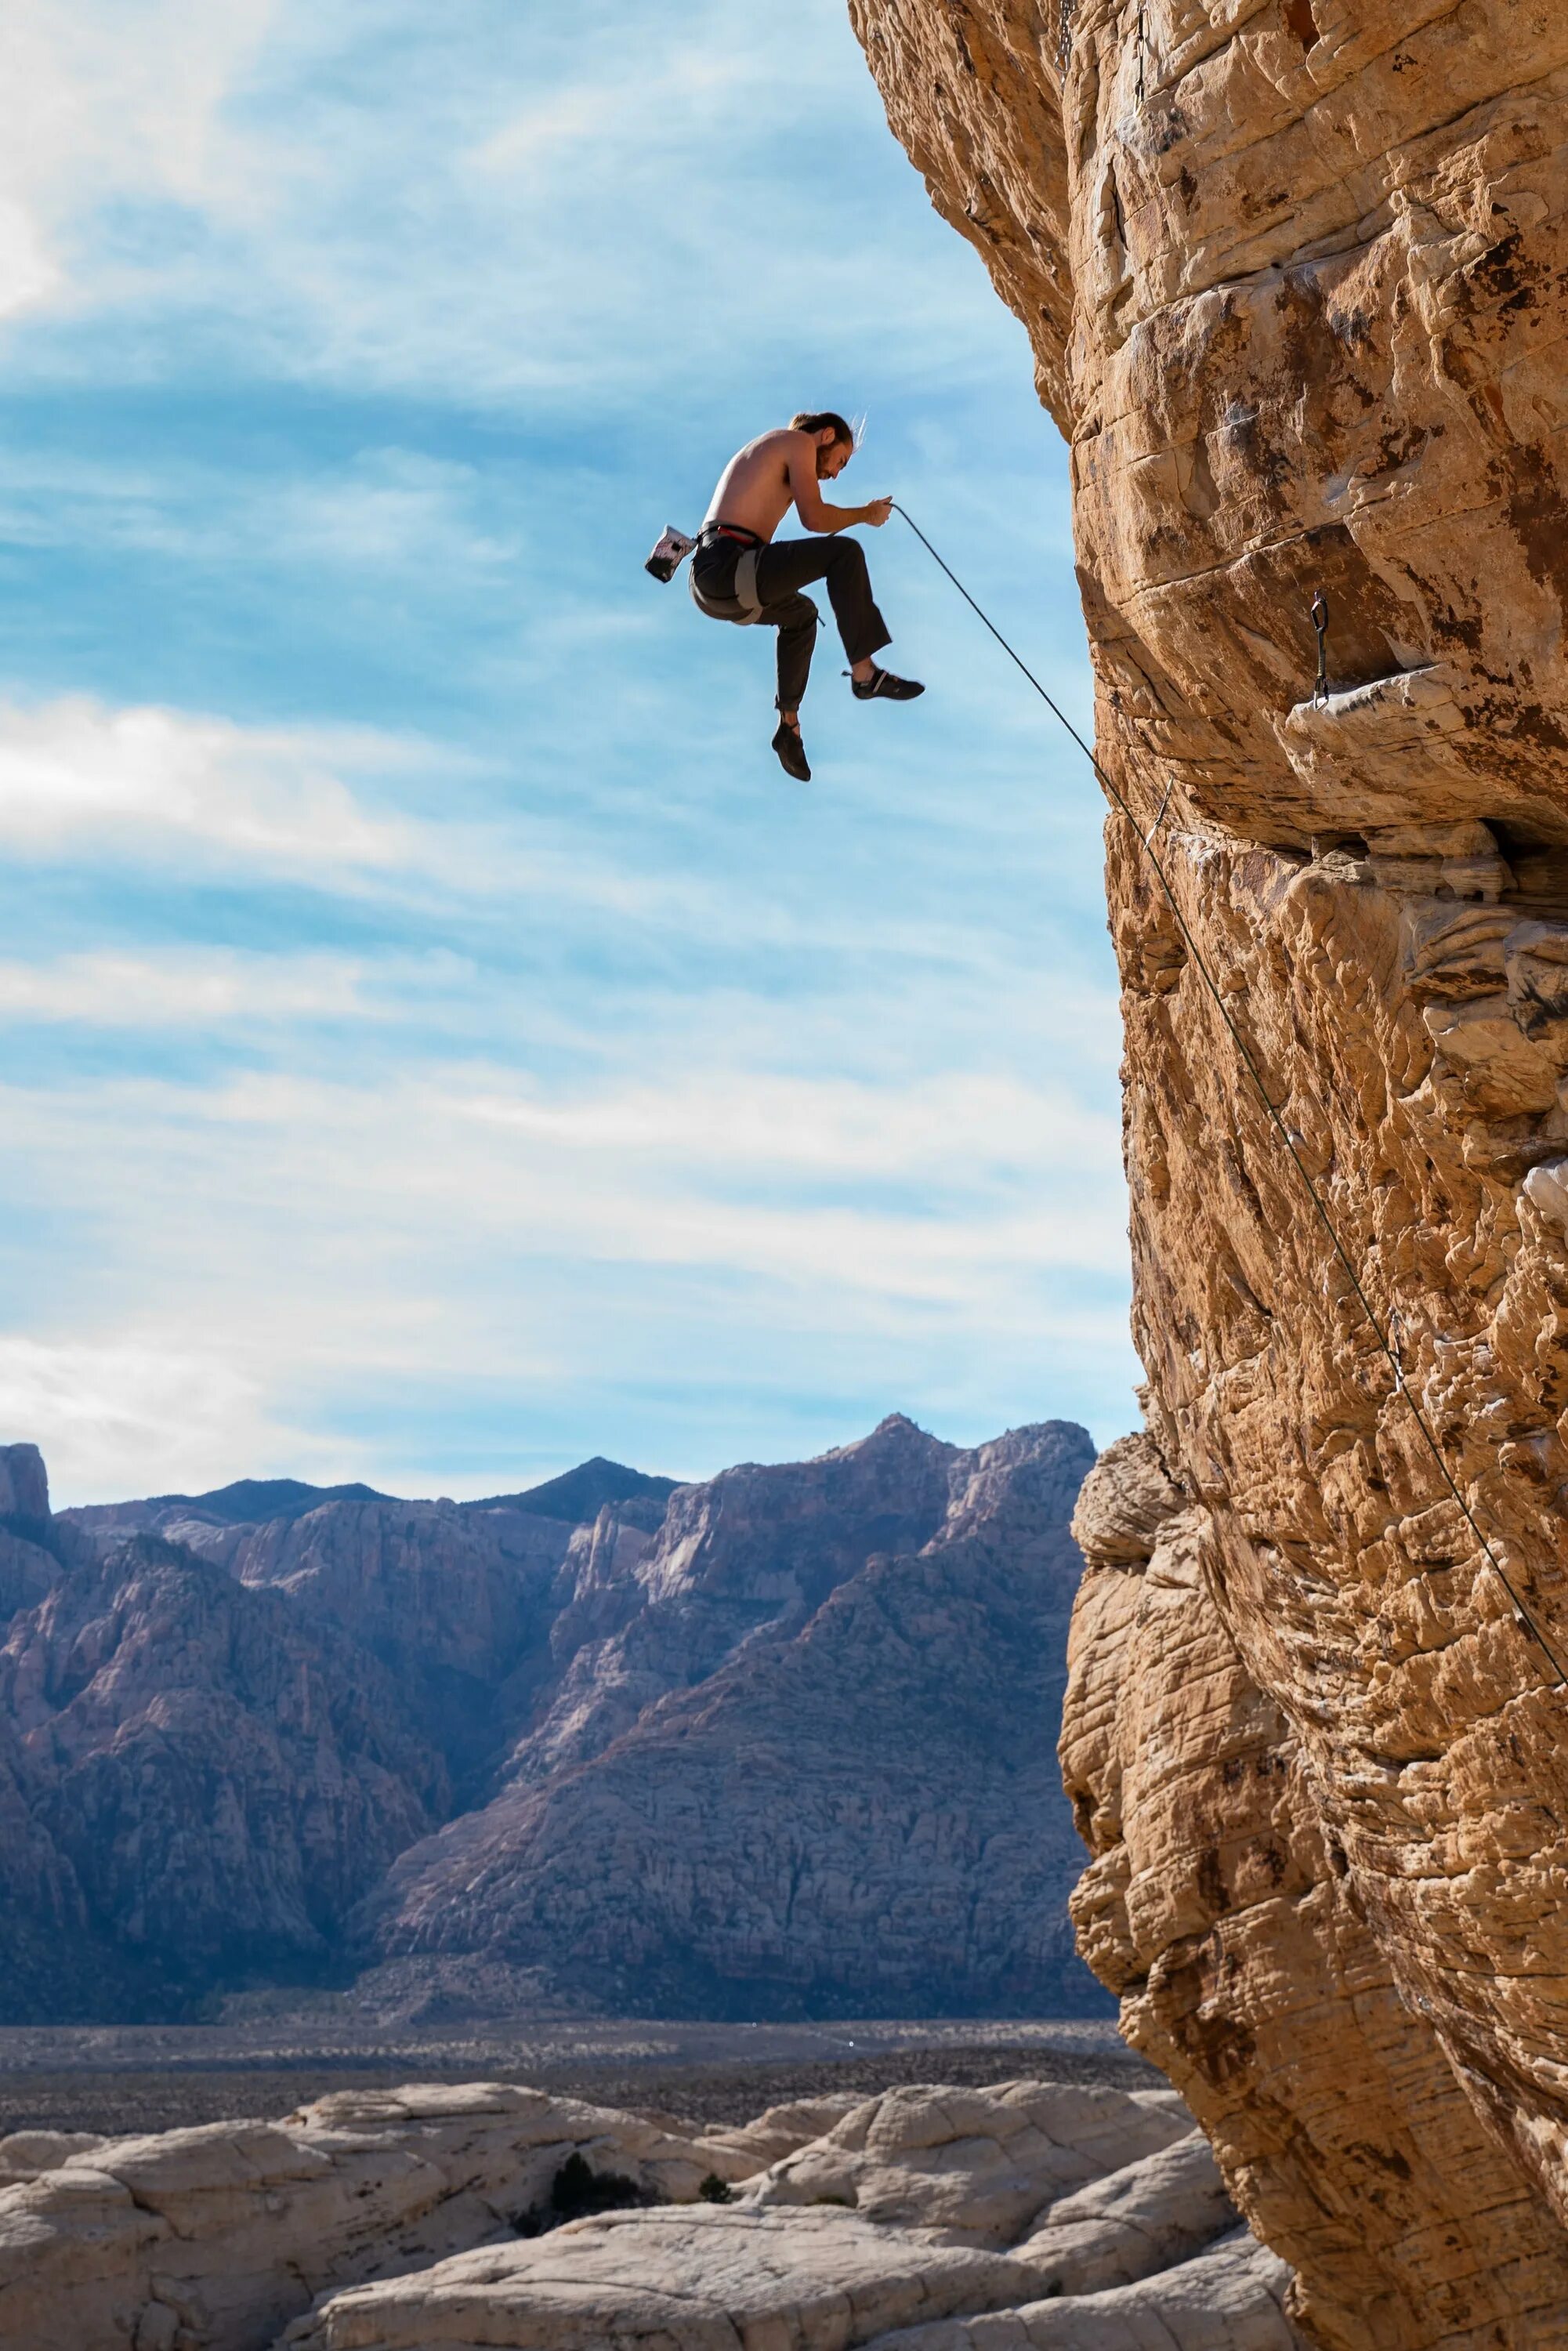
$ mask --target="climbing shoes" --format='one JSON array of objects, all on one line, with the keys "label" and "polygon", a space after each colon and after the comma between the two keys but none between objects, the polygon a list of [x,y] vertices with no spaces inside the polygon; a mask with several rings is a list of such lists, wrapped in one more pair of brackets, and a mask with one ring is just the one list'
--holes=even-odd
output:
[{"label": "climbing shoes", "polygon": [[918,697],[925,690],[923,684],[901,678],[873,664],[871,678],[863,681],[852,679],[852,690],[855,698],[863,701],[878,698],[905,701]]},{"label": "climbing shoes", "polygon": [[795,779],[802,782],[810,781],[811,771],[807,760],[799,729],[781,721],[773,737],[771,746],[786,772]]}]

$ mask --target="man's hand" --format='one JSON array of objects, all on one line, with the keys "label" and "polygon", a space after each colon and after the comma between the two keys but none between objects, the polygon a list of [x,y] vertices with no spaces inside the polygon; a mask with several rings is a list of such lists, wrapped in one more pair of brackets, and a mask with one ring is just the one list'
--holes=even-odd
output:
[{"label": "man's hand", "polygon": [[888,519],[892,511],[893,502],[891,497],[886,496],[872,500],[859,509],[859,519],[862,522],[880,528]]}]

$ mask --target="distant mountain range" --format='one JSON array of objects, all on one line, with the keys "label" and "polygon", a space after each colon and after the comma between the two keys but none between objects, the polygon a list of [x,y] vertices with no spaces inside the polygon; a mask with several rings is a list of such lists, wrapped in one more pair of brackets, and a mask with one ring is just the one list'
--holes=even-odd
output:
[{"label": "distant mountain range", "polygon": [[[359,1482],[320,1487],[292,1479],[264,1480],[244,1479],[199,1495],[169,1494],[132,1502],[79,1507],[61,1515],[65,1520],[99,1532],[162,1530],[183,1520],[222,1525],[249,1525],[296,1519],[333,1501],[396,1502],[397,1499]],[[650,1475],[596,1456],[571,1471],[528,1490],[466,1506],[471,1509],[512,1508],[573,1524],[595,1518],[602,1507],[637,1498],[665,1501],[675,1488],[676,1480]]]},{"label": "distant mountain range", "polygon": [[528,1491],[460,1505],[278,1479],[50,1513],[43,1462],[28,1445],[0,1452],[0,2022],[175,2016],[231,1990],[341,1983],[366,1970],[472,1980],[476,1966],[567,2004],[650,2014],[1059,2013],[1106,2005],[1073,1953],[1063,1905],[1082,1862],[1054,1758],[1069,1614],[1081,1565],[1067,1524],[1093,1449],[1082,1428],[1051,1422],[963,1451],[894,1416],[861,1442],[804,1464],[740,1468],[685,1488],[599,1458]]}]

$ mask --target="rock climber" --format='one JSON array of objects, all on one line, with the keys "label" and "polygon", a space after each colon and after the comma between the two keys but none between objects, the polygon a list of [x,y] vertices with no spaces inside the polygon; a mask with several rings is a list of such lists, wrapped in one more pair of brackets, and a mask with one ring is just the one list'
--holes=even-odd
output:
[{"label": "rock climber", "polygon": [[[796,413],[789,427],[768,431],[744,446],[727,465],[713,496],[692,558],[691,593],[705,614],[738,623],[758,622],[777,627],[778,726],[771,747],[791,778],[810,780],[798,718],[813,652],[819,609],[802,589],[823,580],[851,666],[852,691],[858,700],[911,700],[925,690],[921,684],[894,675],[871,658],[892,640],[873,597],[864,551],[859,541],[843,534],[862,522],[879,528],[888,518],[893,502],[884,496],[858,507],[830,506],[821,496],[820,483],[836,480],[855,451],[852,427],[833,411]],[[773,543],[773,534],[792,503],[810,538]]]}]

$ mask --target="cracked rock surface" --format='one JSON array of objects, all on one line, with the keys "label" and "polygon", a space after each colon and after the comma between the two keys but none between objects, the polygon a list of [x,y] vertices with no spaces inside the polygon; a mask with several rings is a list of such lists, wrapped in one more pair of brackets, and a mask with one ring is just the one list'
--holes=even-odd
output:
[{"label": "cracked rock surface", "polygon": [[524,2351],[848,2351],[848,2346],[1071,2344],[1089,2351],[1154,2343],[1185,2351],[1287,2351],[1297,2339],[1281,2307],[1288,2272],[1236,2223],[1208,2147],[1172,2095],[1020,2083],[982,2092],[904,2087],[856,2105],[829,2133],[774,2164],[733,2203],[601,2214],[531,2241],[475,2251],[422,2273],[332,2294],[287,2332],[282,2351],[425,2351],[425,2346],[509,2346]]},{"label": "cracked rock surface", "polygon": [[[1288,2271],[1239,2226],[1209,2148],[1175,2094],[1019,2082],[980,2092],[925,2086],[774,2107],[740,2130],[686,2137],[652,2118],[488,2084],[336,2095],[275,2123],[241,2121],[117,2141],[36,2131],[0,2145],[0,2342],[22,2351],[417,2351],[437,2345],[659,2351],[833,2351],[908,2338],[926,2345],[1072,2343],[1088,2351],[1153,2343],[1182,2351],[1287,2351],[1298,2340],[1281,2311]],[[646,2206],[558,2221],[561,2168],[573,2158]],[[730,2204],[699,2200],[716,2180],[735,2183]]]},{"label": "cracked rock surface", "polygon": [[[1568,1656],[1568,674],[1565,670],[1568,11],[1538,0],[849,0],[894,131],[1032,337],[1041,394],[1071,444],[1079,570],[1096,672],[1098,758],[1158,851],[1234,1037],[1125,819],[1109,817],[1107,883],[1126,1026],[1125,1122],[1138,1344],[1149,1374],[1149,1449],[1124,1451],[1077,1521],[1092,1569],[1080,1601],[1062,1753],[1094,1859],[1077,1902],[1082,1948],[1122,1997],[1130,2037],[1171,2074],[1213,2137],[1239,2204],[1298,2272],[1297,2307],[1317,2341],[1351,2351],[1568,2342],[1568,1710],[1552,1661]],[[1309,1176],[1399,1361],[1382,1353],[1303,1181]],[[1321,683],[1311,600],[1327,601]],[[1516,1620],[1505,1576],[1546,1637]]]}]

